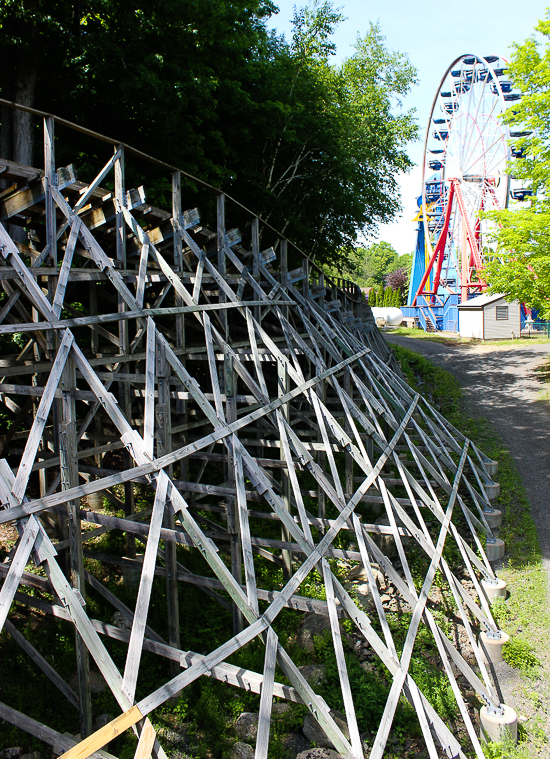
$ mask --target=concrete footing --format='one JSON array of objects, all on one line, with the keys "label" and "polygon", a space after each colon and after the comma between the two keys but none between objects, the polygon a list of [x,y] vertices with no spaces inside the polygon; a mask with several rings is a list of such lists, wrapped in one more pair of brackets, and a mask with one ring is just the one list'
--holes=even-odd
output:
[{"label": "concrete footing", "polygon": [[480,581],[483,588],[490,602],[495,598],[500,597],[506,598],[507,584],[503,579],[497,578],[496,582],[489,582],[485,580]]},{"label": "concrete footing", "polygon": [[499,509],[495,509],[491,511],[484,511],[483,514],[489,526],[492,530],[499,527],[502,523],[502,513]]},{"label": "concrete footing", "polygon": [[505,542],[497,537],[496,542],[492,543],[487,542],[485,548],[485,552],[488,560],[493,561],[497,560],[503,557],[505,552]]},{"label": "concrete footing", "polygon": [[503,646],[510,640],[510,636],[504,632],[500,630],[500,638],[491,638],[484,632],[480,632],[479,641],[481,645],[481,657],[485,663],[489,663],[488,660],[493,664],[497,664],[503,661]]},{"label": "concrete footing", "polygon": [[486,470],[489,475],[489,476],[493,477],[497,474],[498,470],[498,462],[496,461],[485,461],[484,464]]},{"label": "concrete footing", "polygon": [[480,738],[483,743],[493,742],[501,742],[511,737],[515,744],[517,741],[517,715],[514,709],[502,703],[501,708],[503,712],[502,715],[490,713],[485,705],[480,710]]},{"label": "concrete footing", "polygon": [[99,511],[103,509],[103,491],[98,491],[87,496],[86,497],[87,503],[90,510],[95,511]]},{"label": "concrete footing", "polygon": [[500,494],[500,484],[496,482],[488,482],[484,484],[484,489],[486,494],[489,499],[493,499],[497,498]]}]

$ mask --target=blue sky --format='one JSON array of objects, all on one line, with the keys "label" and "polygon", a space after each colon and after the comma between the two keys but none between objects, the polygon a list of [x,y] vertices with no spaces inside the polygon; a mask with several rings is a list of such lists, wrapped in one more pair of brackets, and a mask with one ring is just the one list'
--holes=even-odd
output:
[{"label": "blue sky", "polygon": [[[377,3],[362,2],[358,0],[336,0],[334,4],[347,18],[335,33],[334,40],[337,46],[336,64],[353,53],[353,44],[358,35],[366,33],[370,21],[379,21],[389,48],[408,54],[418,71],[420,81],[406,101],[406,107],[415,107],[423,136],[435,92],[448,65],[458,56],[465,53],[474,53],[482,56],[494,54],[509,58],[513,42],[521,43],[532,34],[537,21],[544,16],[548,3],[535,0],[497,0],[480,2],[417,0],[387,0]],[[415,242],[415,225],[412,221],[416,207],[415,197],[420,194],[421,171],[419,166],[401,179],[403,214],[395,223],[380,228],[379,238],[390,242],[400,254],[412,252]],[[293,0],[275,0],[280,12],[271,18],[269,26],[290,37],[293,8],[306,3]],[[409,155],[418,165],[422,160],[422,146],[420,141],[409,146]]]}]

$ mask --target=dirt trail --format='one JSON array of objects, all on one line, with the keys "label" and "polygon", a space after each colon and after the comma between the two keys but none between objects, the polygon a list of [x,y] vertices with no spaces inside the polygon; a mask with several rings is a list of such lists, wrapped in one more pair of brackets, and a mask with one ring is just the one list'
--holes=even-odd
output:
[{"label": "dirt trail", "polygon": [[[386,334],[390,341],[423,355],[455,376],[462,388],[469,414],[483,416],[491,422],[501,436],[516,462],[532,508],[532,513],[537,529],[550,588],[550,396],[548,378],[535,370],[542,365],[550,354],[550,344],[522,344],[506,346],[493,345],[443,344],[424,339],[416,339],[403,336]],[[548,641],[534,620],[525,633],[536,637],[535,649],[542,665],[538,678],[534,681],[503,661],[495,666],[493,673],[498,680],[504,702],[514,708],[527,729],[527,734],[518,757],[532,756],[541,759],[550,759],[550,678]]]},{"label": "dirt trail", "polygon": [[531,505],[533,517],[537,527],[544,563],[550,579],[550,402],[542,399],[549,394],[541,374],[534,372],[550,354],[550,344],[488,345],[474,345],[466,344],[448,345],[424,339],[418,339],[385,333],[388,340],[421,354],[454,375],[462,387],[471,415],[478,413],[491,421],[505,442],[517,464]]}]

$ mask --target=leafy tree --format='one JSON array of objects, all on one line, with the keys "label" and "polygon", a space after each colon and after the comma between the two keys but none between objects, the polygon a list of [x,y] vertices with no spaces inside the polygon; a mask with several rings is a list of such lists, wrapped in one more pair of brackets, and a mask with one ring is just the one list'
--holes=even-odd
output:
[{"label": "leafy tree", "polygon": [[[315,0],[295,12],[291,41],[268,31],[265,23],[276,8],[270,0],[131,0],[5,0],[0,5],[0,77],[2,96],[54,113],[121,140],[219,186],[264,217],[321,262],[332,262],[341,271],[360,233],[374,233],[378,224],[388,222],[400,207],[396,174],[412,165],[404,147],[418,132],[413,113],[401,110],[401,100],[415,81],[416,73],[406,56],[388,50],[379,27],[374,25],[356,43],[354,53],[339,66],[331,66],[332,34],[342,17],[327,0]],[[2,112],[1,156],[32,163],[33,119],[5,108]],[[80,170],[93,176],[106,157],[100,147],[66,131],[59,146],[59,161],[78,159]],[[146,181],[152,203],[169,205],[166,175],[135,163],[128,167],[127,185]],[[13,135],[23,136],[27,152],[16,152]],[[198,195],[194,201],[202,205],[211,202],[211,195]],[[198,191],[191,181],[186,192]]]},{"label": "leafy tree", "polygon": [[376,307],[377,303],[377,295],[376,290],[373,286],[369,292],[368,299],[368,304],[372,307]]},{"label": "leafy tree", "polygon": [[398,257],[397,253],[391,244],[384,241],[371,244],[365,251],[364,274],[369,284],[379,284],[383,282],[390,265],[396,261]]},{"label": "leafy tree", "polygon": [[506,112],[506,122],[517,130],[531,133],[515,140],[513,144],[522,149],[523,157],[515,159],[509,167],[509,173],[533,189],[533,198],[527,207],[483,214],[495,222],[492,237],[498,244],[498,255],[486,260],[485,274],[492,293],[503,293],[510,299],[516,299],[540,310],[544,319],[550,319],[550,21],[547,16],[534,27],[539,36],[534,35],[520,45],[516,45],[507,72],[514,85],[522,91],[523,98]]},{"label": "leafy tree", "polygon": [[401,288],[405,287],[408,281],[408,273],[405,267],[399,267],[388,273],[385,278],[386,285],[390,287],[396,291]]}]

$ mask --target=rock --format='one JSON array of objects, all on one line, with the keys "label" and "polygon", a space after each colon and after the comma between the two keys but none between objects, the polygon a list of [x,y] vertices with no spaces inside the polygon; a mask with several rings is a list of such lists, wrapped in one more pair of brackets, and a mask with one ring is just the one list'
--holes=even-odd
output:
[{"label": "rock", "polygon": [[132,624],[130,620],[121,613],[122,612],[116,611],[112,618],[112,624],[120,629],[130,631],[132,628]]},{"label": "rock", "polygon": [[[368,585],[368,577],[367,572],[363,565],[359,564],[351,569],[346,579],[350,581],[358,581]],[[385,584],[385,577],[382,571],[376,566],[371,566],[375,581],[379,587]]]},{"label": "rock", "polygon": [[335,751],[329,748],[310,748],[297,755],[296,759],[341,759],[341,755]]},{"label": "rock", "polygon": [[311,749],[309,742],[301,732],[294,732],[287,736],[283,741],[283,745],[286,752],[290,759],[295,759],[305,751]]},{"label": "rock", "polygon": [[282,714],[290,711],[291,707],[287,702],[277,702],[272,704],[272,714]]},{"label": "rock", "polygon": [[[101,673],[94,671],[90,671],[90,690],[92,695],[100,693],[106,690],[108,686],[107,685]],[[110,716],[109,722],[112,718]]]},{"label": "rock", "polygon": [[239,739],[243,741],[251,741],[255,742],[257,735],[259,714],[255,713],[249,713],[245,712],[240,714],[235,724],[235,731]]},{"label": "rock", "polygon": [[232,747],[230,751],[230,755],[231,759],[254,759],[254,748],[250,745],[246,743],[238,741]]},{"label": "rock", "polygon": [[[394,557],[398,555],[397,548],[393,535],[385,534],[377,534],[373,533],[372,536],[374,540],[385,555],[389,558]],[[390,521],[387,514],[384,514],[375,520],[375,524],[382,526],[390,526]],[[411,539],[411,538],[401,536],[401,537],[404,548]],[[396,516],[396,523],[398,527],[404,527],[404,526],[400,519]]]},{"label": "rock", "polygon": [[320,686],[323,682],[326,676],[326,669],[325,665],[320,665],[312,664],[310,665],[300,666],[298,669],[309,684],[314,688]]},{"label": "rock", "polygon": [[[324,748],[334,748],[333,744],[326,735],[312,715],[308,714],[305,718],[302,730],[306,738],[317,746]],[[344,715],[335,710],[331,710],[330,713],[332,717],[347,739],[349,740],[349,730]]]},{"label": "rock", "polygon": [[105,713],[100,715],[95,719],[93,723],[92,728],[94,732],[98,730],[103,727],[111,721],[113,720],[114,716],[108,713]]},{"label": "rock", "polygon": [[310,652],[314,652],[314,638],[323,636],[326,631],[330,631],[330,622],[328,616],[325,616],[312,613],[305,614],[305,616],[297,634],[297,644],[303,648]]},{"label": "rock", "polygon": [[34,751],[36,752],[33,752],[21,755],[20,759],[43,759],[43,758],[41,753]]},{"label": "rock", "polygon": [[[106,690],[108,687],[102,675],[99,672],[91,670],[90,673],[90,691],[93,696]],[[74,671],[68,682],[71,688],[78,694],[78,673]],[[108,721],[110,721],[113,717],[111,716]]]},{"label": "rock", "polygon": [[20,747],[10,747],[12,748],[7,748],[0,752],[0,759],[17,759],[21,756],[22,748]]},{"label": "rock", "polygon": [[168,727],[163,726],[157,730],[158,737],[171,746],[176,746],[181,745],[185,743],[185,736],[175,731]]}]

